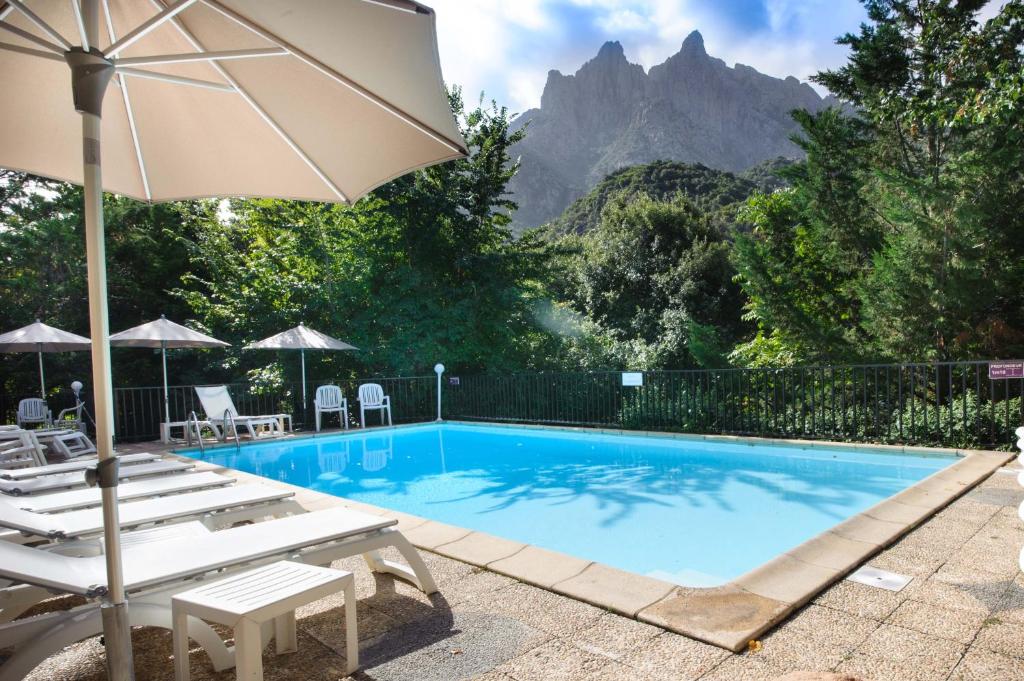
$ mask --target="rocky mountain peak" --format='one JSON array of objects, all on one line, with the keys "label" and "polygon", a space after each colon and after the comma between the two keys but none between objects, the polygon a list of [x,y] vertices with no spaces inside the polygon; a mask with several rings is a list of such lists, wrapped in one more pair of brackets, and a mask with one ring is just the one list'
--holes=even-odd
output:
[{"label": "rocky mountain peak", "polygon": [[678,53],[646,71],[641,65],[630,63],[619,41],[605,42],[595,56],[570,75],[550,71],[539,109],[529,111],[521,119],[530,123],[527,136],[512,152],[521,157],[521,168],[510,187],[520,210],[513,216],[517,227],[535,226],[551,220],[610,173],[626,167],[660,160],[702,164],[712,169],[739,172],[774,157],[799,158],[803,152],[788,139],[798,128],[789,113],[794,109],[820,110],[833,102],[822,98],[808,85],[791,78],[782,79],[762,74],[745,65],[730,66],[706,52],[702,35],[695,30],[685,38]]},{"label": "rocky mountain peak", "polygon": [[702,34],[698,31],[694,30],[686,37],[682,44],[679,54],[684,56],[693,57],[706,57],[707,55]]}]

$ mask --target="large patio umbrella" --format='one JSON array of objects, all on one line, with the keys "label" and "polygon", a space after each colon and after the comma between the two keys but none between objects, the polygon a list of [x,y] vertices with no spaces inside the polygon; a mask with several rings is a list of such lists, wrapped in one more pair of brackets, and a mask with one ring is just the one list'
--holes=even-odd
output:
[{"label": "large patio umbrella", "polygon": [[306,349],[336,351],[357,350],[358,348],[308,327],[301,323],[298,326],[262,340],[244,346],[242,350],[299,350],[301,358],[303,411],[305,411],[307,402],[306,373],[304,354]]},{"label": "large patio umbrella", "polygon": [[453,119],[439,69],[433,10],[408,0],[292,0],[286,3],[249,0],[0,0],[0,161],[0,166],[83,184],[99,474],[103,497],[108,595],[103,614],[110,677],[133,678],[128,620],[124,599],[116,498],[116,459],[112,459],[113,405],[109,351],[102,197],[103,189],[150,201],[216,196],[266,196],[338,202],[355,200],[374,187],[411,170],[466,155],[466,148]]},{"label": "large patio umbrella", "polygon": [[170,423],[166,349],[191,348],[221,348],[231,346],[229,344],[170,321],[163,314],[159,319],[110,335],[110,346],[145,348],[160,348],[162,353],[163,391],[166,423]]},{"label": "large patio umbrella", "polygon": [[44,399],[46,394],[43,359],[43,352],[63,352],[89,350],[91,346],[90,339],[44,324],[37,319],[34,323],[0,335],[0,352],[38,352],[41,395]]}]

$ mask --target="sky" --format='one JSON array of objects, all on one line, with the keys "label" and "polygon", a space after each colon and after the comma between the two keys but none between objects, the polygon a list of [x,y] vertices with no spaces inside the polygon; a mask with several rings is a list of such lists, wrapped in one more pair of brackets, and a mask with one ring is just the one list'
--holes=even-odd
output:
[{"label": "sky", "polygon": [[629,61],[650,68],[678,51],[685,37],[693,30],[700,30],[708,53],[732,65],[738,62],[779,78],[792,75],[804,81],[817,71],[845,63],[846,48],[835,44],[836,36],[855,31],[866,17],[862,5],[856,0],[424,0],[436,10],[440,57],[445,80],[463,86],[467,101],[475,101],[481,91],[517,113],[539,105],[548,70],[555,69],[570,75],[595,54],[606,40],[619,40]]}]

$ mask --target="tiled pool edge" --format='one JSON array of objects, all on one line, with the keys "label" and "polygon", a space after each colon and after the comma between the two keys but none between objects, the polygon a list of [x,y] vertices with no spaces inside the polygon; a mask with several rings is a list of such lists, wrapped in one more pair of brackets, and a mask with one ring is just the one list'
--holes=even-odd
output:
[{"label": "tiled pool edge", "polygon": [[[298,502],[311,511],[340,505],[398,519],[398,527],[417,548],[444,555],[648,623],[737,652],[836,581],[974,487],[1015,455],[1010,452],[890,447],[907,453],[956,453],[961,460],[731,582],[718,588],[688,588],[488,534],[294,486],[232,469],[233,475],[293,490]],[[600,429],[605,432],[697,439],[744,441],[760,445],[775,443],[807,447],[866,447],[848,443],[773,440],[730,436],[702,436]],[[591,432],[597,429],[550,426],[525,426]],[[201,461],[202,467],[222,468]]]}]

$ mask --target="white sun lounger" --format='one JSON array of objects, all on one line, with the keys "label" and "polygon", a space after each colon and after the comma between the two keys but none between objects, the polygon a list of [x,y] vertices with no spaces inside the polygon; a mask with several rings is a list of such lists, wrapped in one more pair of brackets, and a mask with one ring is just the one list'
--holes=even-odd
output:
[{"label": "white sun lounger", "polygon": [[[208,490],[119,504],[119,519],[122,530],[163,522],[169,522],[202,516],[203,523],[212,528],[221,527],[237,522],[249,521],[269,516],[306,512],[292,498],[294,493],[258,484],[247,484],[221,489]],[[103,518],[101,509],[97,508],[78,510],[55,514],[38,513],[17,508],[17,498],[0,498],[0,526],[15,531],[7,533],[0,532],[0,539],[22,543],[25,535],[56,540],[67,540],[103,533]]]},{"label": "white sun lounger", "polygon": [[284,434],[283,420],[291,416],[284,414],[251,416],[239,414],[228,391],[227,386],[198,386],[194,388],[209,422],[218,440],[223,440],[230,436],[237,436],[238,432],[228,432],[233,428],[245,428],[253,440],[257,439],[260,435],[256,428],[269,428],[269,436],[280,436]]},{"label": "white sun lounger", "polygon": [[[165,476],[134,481],[120,484],[117,491],[118,501],[130,501],[147,498],[228,486],[236,482],[232,478],[209,471]],[[101,492],[99,488],[84,488],[29,496],[11,497],[12,501],[18,508],[39,513],[52,513],[101,506]]]},{"label": "white sun lounger", "polygon": [[[83,470],[60,474],[46,475],[28,479],[14,480],[0,479],[0,492],[16,495],[31,494],[42,492],[49,492],[61,489],[70,489],[87,486]],[[127,466],[119,467],[119,480],[129,479],[183,472],[194,468],[195,464],[173,461],[154,461],[146,463],[138,463]]]},{"label": "white sun lounger", "polygon": [[[23,480],[43,476],[83,471],[96,465],[97,459],[93,458],[88,460],[79,460],[53,464],[0,471],[0,480]],[[159,456],[153,454],[140,453],[119,456],[120,464],[129,464],[146,463],[159,460]]]},{"label": "white sun lounger", "polygon": [[[393,526],[397,521],[342,508],[335,508],[214,532],[204,536],[190,536],[123,547],[124,585],[129,594],[128,605],[132,625],[171,628],[170,598],[174,593],[190,588],[194,580],[215,570],[235,570],[284,558],[324,566],[338,559],[362,554],[372,569],[408,579],[428,595],[437,592],[436,585],[418,552]],[[0,592],[0,619],[8,623],[0,625],[0,648],[14,648],[13,653],[0,669],[0,681],[20,679],[50,655],[75,642],[102,633],[100,609],[94,604],[10,621],[54,591],[96,599],[106,595],[104,556],[72,557],[0,541],[0,577],[20,583]],[[233,665],[233,654],[209,625],[190,617],[187,634],[206,650],[218,672]],[[394,546],[408,562],[408,566],[379,558],[379,549]]]}]

